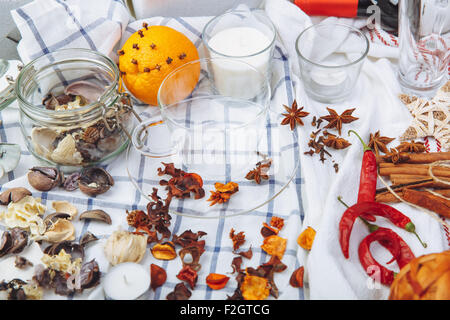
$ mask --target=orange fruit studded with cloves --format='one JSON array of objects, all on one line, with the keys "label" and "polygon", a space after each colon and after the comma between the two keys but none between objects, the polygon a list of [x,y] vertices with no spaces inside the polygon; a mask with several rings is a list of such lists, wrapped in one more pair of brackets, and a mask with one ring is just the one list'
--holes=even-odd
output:
[{"label": "orange fruit studded with cloves", "polygon": [[[194,44],[182,33],[172,28],[165,26],[149,26],[144,22],[143,28],[132,34],[119,51],[119,67],[122,79],[127,89],[138,99],[145,103],[155,106],[158,105],[157,96],[160,85],[166,76],[175,69],[191,61],[198,60],[199,56],[198,52]],[[183,85],[183,91],[186,91],[186,96],[194,89],[198,81],[200,72],[200,68],[194,68],[192,72],[197,73],[185,78]]]}]

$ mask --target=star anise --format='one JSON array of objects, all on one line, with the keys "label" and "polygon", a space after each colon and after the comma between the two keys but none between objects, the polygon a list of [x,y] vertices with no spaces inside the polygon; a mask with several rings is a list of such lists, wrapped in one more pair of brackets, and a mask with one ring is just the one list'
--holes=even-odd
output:
[{"label": "star anise", "polygon": [[400,152],[398,149],[395,149],[391,148],[389,153],[388,151],[384,157],[383,155],[383,160],[390,162],[395,164],[404,162],[408,160],[410,158],[408,154]]},{"label": "star anise", "polygon": [[374,134],[370,134],[370,138],[368,146],[369,147],[373,149],[376,155],[379,155],[380,151],[384,153],[389,153],[389,151],[386,145],[396,139],[392,138],[381,136],[379,131],[378,131]]},{"label": "star anise", "polygon": [[244,177],[248,180],[255,180],[256,183],[259,184],[261,183],[261,179],[267,180],[269,179],[269,175],[267,173],[271,165],[272,161],[271,159],[266,159],[268,160],[264,160],[257,163],[255,169],[254,169],[247,173],[246,177]]},{"label": "star anise", "polygon": [[352,116],[351,115],[354,111],[356,108],[346,110],[340,115],[334,110],[330,108],[326,107],[327,111],[328,109],[329,115],[324,116],[320,117],[320,119],[328,121],[328,124],[323,128],[336,128],[338,131],[339,135],[341,135],[342,124],[345,123],[350,123],[354,121],[360,119]]},{"label": "star anise", "polygon": [[411,142],[403,142],[398,146],[395,148],[400,152],[404,152],[421,153],[426,151],[426,147],[425,147],[424,143],[419,142],[415,142],[413,139]]},{"label": "star anise", "polygon": [[294,130],[296,124],[303,125],[305,125],[304,124],[301,118],[306,117],[310,113],[303,111],[302,112],[303,108],[302,106],[299,110],[296,100],[295,99],[290,109],[287,105],[283,105],[286,110],[289,113],[285,113],[281,114],[286,117],[282,120],[281,125],[285,125],[289,124],[291,130]]},{"label": "star anise", "polygon": [[336,149],[344,149],[351,145],[348,141],[343,138],[338,137],[332,134],[328,133],[327,138],[321,140],[327,147],[330,147]]}]

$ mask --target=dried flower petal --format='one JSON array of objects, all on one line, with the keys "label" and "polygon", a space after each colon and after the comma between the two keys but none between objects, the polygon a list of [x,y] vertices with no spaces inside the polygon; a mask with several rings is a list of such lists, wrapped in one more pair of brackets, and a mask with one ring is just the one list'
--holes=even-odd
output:
[{"label": "dried flower petal", "polygon": [[233,243],[233,249],[234,251],[238,250],[241,245],[245,243],[245,233],[242,231],[237,234],[235,234],[235,230],[232,228],[229,235]]},{"label": "dried flower petal", "polygon": [[278,257],[281,260],[284,254],[286,248],[287,240],[278,236],[279,235],[271,235],[273,236],[266,237],[263,242],[263,245],[261,245],[261,248],[270,255]]},{"label": "dried flower petal", "polygon": [[220,274],[215,273],[211,273],[207,276],[206,281],[206,283],[210,288],[214,290],[218,290],[224,288],[230,278],[227,276]]},{"label": "dried flower petal", "polygon": [[162,244],[155,244],[151,250],[152,255],[157,259],[162,260],[173,260],[177,256],[174,245],[170,242],[166,242]]},{"label": "dried flower petal", "polygon": [[261,232],[261,235],[265,238],[272,235],[276,235],[278,234],[278,230],[270,226],[266,223],[264,222],[260,232]]},{"label": "dried flower petal", "polygon": [[304,268],[305,267],[301,266],[293,272],[290,278],[290,280],[289,282],[292,287],[299,288],[303,288],[303,284]]},{"label": "dried flower petal", "polygon": [[247,259],[251,259],[253,255],[253,252],[251,246],[247,251],[239,252],[238,254],[243,257],[245,257]]},{"label": "dried flower petal", "polygon": [[190,290],[186,287],[184,283],[179,283],[175,286],[174,291],[173,291],[167,295],[166,299],[169,300],[187,300],[190,298],[191,294]]},{"label": "dried flower petal", "polygon": [[267,279],[262,277],[246,274],[242,284],[241,283],[240,290],[242,295],[245,300],[263,300],[268,297],[270,292],[270,288],[269,283]]},{"label": "dried flower petal", "polygon": [[217,192],[224,193],[234,193],[238,191],[239,189],[239,187],[237,183],[231,181],[225,184],[218,182],[215,183],[215,187]]},{"label": "dried flower petal", "polygon": [[315,236],[316,232],[312,227],[307,227],[299,236],[297,240],[297,242],[300,246],[306,250],[311,250]]},{"label": "dried flower petal", "polygon": [[233,274],[237,272],[238,273],[242,271],[241,266],[243,262],[242,257],[240,256],[233,258],[232,262]]},{"label": "dried flower petal", "polygon": [[279,217],[274,216],[271,218],[270,225],[280,230],[283,228],[284,224],[284,219]]},{"label": "dried flower petal", "polygon": [[154,264],[150,264],[151,282],[151,288],[154,290],[159,287],[163,285],[166,281],[167,277],[167,274],[165,270],[159,266]]}]

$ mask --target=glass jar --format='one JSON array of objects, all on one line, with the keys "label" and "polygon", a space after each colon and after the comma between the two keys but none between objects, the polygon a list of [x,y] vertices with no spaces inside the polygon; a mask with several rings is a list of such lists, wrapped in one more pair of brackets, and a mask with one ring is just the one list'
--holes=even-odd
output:
[{"label": "glass jar", "polygon": [[33,155],[47,164],[59,167],[63,172],[73,172],[85,166],[107,164],[127,147],[131,130],[134,126],[132,113],[136,115],[131,105],[131,98],[121,90],[120,72],[116,64],[109,58],[97,52],[85,49],[64,49],[44,55],[24,66],[15,82],[15,91],[20,110],[20,126],[28,149]]}]

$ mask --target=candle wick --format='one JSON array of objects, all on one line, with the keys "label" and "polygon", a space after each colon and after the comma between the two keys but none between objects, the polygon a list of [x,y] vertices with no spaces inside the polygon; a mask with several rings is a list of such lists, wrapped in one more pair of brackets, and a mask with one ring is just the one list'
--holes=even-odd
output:
[{"label": "candle wick", "polygon": [[129,282],[127,281],[126,274],[123,275],[123,276],[125,284],[127,284],[128,286]]}]

